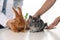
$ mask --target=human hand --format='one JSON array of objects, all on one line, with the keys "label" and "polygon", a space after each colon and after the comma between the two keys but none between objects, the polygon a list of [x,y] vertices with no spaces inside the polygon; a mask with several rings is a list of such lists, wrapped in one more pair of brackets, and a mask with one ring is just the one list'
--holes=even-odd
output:
[{"label": "human hand", "polygon": [[52,25],[47,26],[46,29],[50,30],[55,28],[54,25],[50,24]]}]

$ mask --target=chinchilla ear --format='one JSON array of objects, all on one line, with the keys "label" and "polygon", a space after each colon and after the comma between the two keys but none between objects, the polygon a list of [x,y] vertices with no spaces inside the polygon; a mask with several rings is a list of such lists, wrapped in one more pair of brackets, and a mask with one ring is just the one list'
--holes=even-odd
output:
[{"label": "chinchilla ear", "polygon": [[32,19],[32,16],[30,14],[29,19]]},{"label": "chinchilla ear", "polygon": [[36,18],[40,18],[40,14],[39,16]]}]

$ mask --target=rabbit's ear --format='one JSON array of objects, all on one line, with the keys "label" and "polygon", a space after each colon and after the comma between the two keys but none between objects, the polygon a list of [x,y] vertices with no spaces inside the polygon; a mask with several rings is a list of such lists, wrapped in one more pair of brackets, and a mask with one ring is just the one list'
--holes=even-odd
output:
[{"label": "rabbit's ear", "polygon": [[16,17],[19,16],[19,15],[16,9],[13,7],[12,9],[14,12]]},{"label": "rabbit's ear", "polygon": [[18,13],[16,9],[13,7],[12,10],[16,13]]},{"label": "rabbit's ear", "polygon": [[19,15],[22,15],[22,11],[20,7],[18,7]]}]

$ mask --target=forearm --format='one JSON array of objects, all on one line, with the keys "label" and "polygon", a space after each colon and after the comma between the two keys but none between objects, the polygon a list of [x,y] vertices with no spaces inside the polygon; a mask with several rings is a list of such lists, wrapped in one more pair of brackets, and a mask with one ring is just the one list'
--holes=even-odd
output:
[{"label": "forearm", "polygon": [[46,1],[43,5],[35,14],[36,15],[32,15],[35,16],[36,18],[36,16],[44,14],[50,7],[51,9],[51,7],[55,2],[57,0],[46,0]]},{"label": "forearm", "polygon": [[56,18],[47,28],[47,29],[51,29],[57,25],[60,21],[60,16]]}]

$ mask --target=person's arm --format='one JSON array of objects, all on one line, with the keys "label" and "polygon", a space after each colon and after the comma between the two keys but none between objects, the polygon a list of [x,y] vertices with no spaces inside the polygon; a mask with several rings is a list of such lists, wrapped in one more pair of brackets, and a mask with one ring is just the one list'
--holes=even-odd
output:
[{"label": "person's arm", "polygon": [[36,16],[41,15],[44,14],[50,7],[51,9],[51,7],[55,2],[57,0],[46,0],[46,1],[43,5],[35,14],[35,15],[32,16],[34,17],[38,17]]},{"label": "person's arm", "polygon": [[56,18],[47,28],[48,29],[53,29],[60,21],[60,16]]}]

